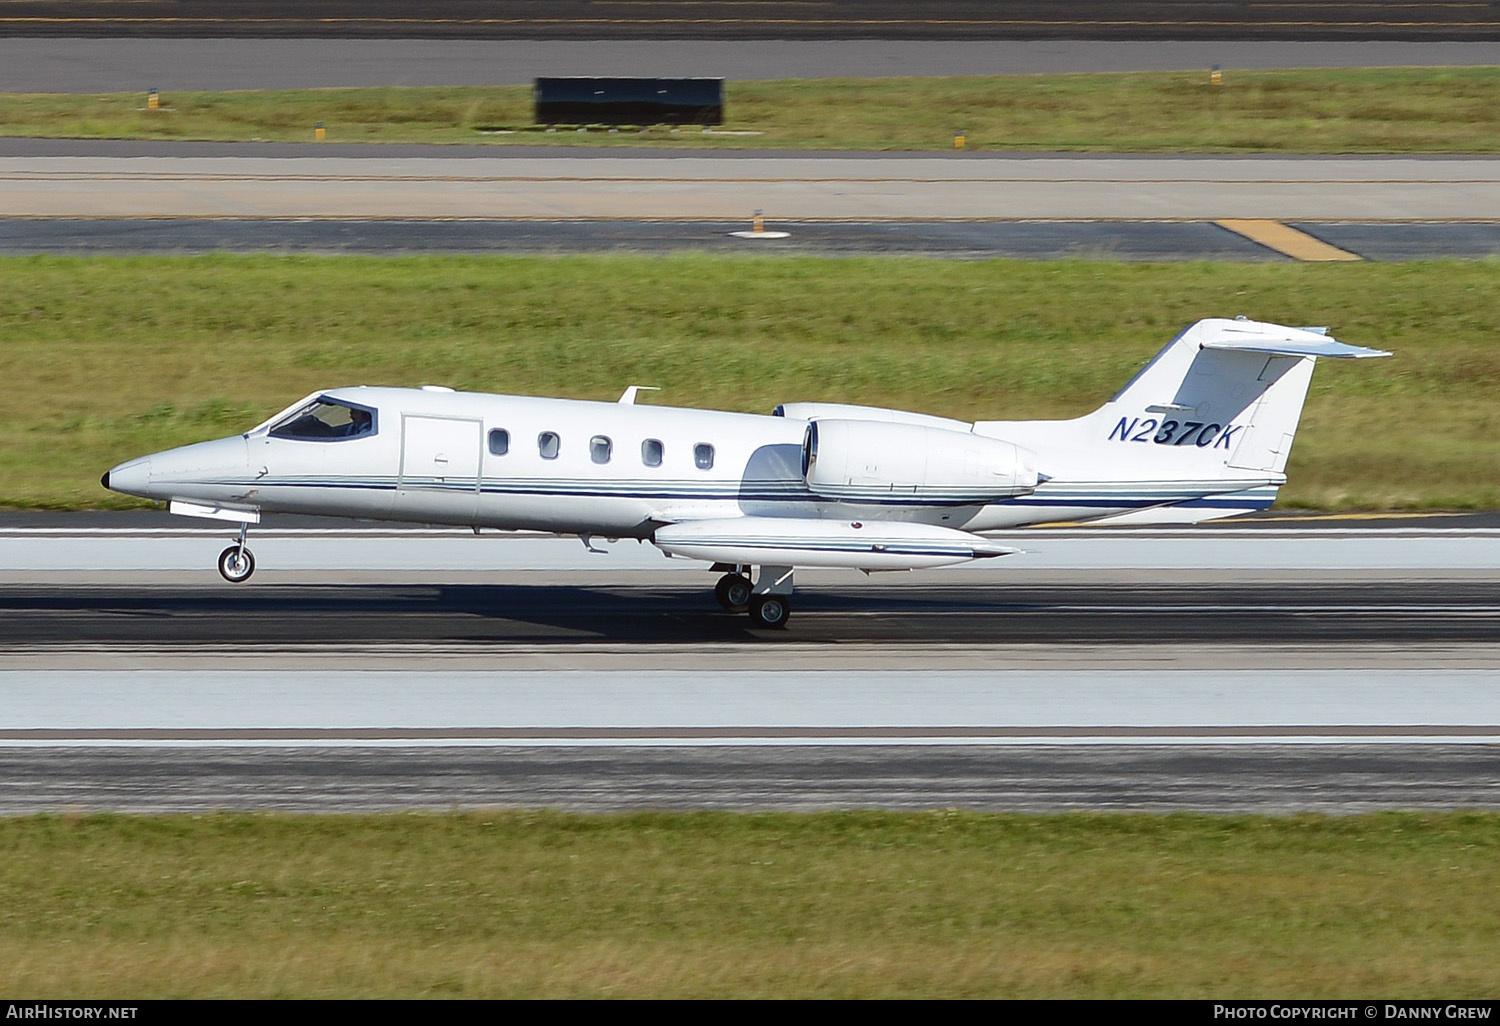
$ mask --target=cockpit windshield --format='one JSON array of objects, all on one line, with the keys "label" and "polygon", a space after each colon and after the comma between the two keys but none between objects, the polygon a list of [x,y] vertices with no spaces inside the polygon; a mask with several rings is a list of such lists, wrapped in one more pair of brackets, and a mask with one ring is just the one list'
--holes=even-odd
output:
[{"label": "cockpit windshield", "polygon": [[271,437],[301,440],[332,440],[373,435],[377,430],[375,410],[323,397],[319,398],[292,412],[271,427]]}]

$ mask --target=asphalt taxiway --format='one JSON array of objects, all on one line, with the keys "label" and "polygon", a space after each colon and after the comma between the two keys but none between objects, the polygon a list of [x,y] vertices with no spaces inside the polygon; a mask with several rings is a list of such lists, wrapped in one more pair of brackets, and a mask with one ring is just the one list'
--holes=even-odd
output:
[{"label": "asphalt taxiway", "polygon": [[337,812],[523,807],[598,812],[646,809],[823,810],[838,808],[945,809],[1046,812],[1109,811],[1348,814],[1392,809],[1500,808],[1500,783],[1494,746],[1248,745],[1230,746],[1013,746],[591,747],[356,748],[350,747],[0,748],[0,814],[107,810],[142,813],[242,810]]},{"label": "asphalt taxiway", "polygon": [[[1236,262],[1289,262],[1297,258],[1213,221],[1035,220],[949,221],[840,221],[776,219],[771,226],[788,237],[746,240],[731,233],[746,231],[745,220],[560,220],[241,218],[0,218],[0,255],[186,255],[220,253],[399,255],[403,254],[494,255],[715,253],[720,255],[909,256],[962,259],[1093,259],[1162,262],[1201,260]],[[1483,259],[1500,255],[1500,221],[1454,222],[1306,222],[1290,222],[1291,228],[1346,255],[1368,260]]]}]

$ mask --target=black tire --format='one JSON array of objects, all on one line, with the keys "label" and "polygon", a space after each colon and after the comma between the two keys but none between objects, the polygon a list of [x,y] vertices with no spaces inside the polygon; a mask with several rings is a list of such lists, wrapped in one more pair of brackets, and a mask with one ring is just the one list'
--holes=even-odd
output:
[{"label": "black tire", "polygon": [[790,612],[789,597],[784,595],[756,595],[751,598],[749,605],[749,612],[752,622],[755,626],[767,628],[781,628],[786,625]]},{"label": "black tire", "polygon": [[731,573],[720,578],[715,587],[715,599],[727,610],[737,613],[747,611],[753,591],[752,582],[744,576]]},{"label": "black tire", "polygon": [[242,583],[248,580],[254,572],[255,566],[254,558],[249,549],[234,545],[223,550],[218,559],[218,571],[225,580],[231,583]]}]

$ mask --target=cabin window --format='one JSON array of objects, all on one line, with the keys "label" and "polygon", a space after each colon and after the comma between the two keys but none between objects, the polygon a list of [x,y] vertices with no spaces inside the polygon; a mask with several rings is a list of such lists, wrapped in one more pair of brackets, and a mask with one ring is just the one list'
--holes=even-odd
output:
[{"label": "cabin window", "polygon": [[375,410],[325,397],[320,398],[292,412],[270,429],[270,436],[278,438],[325,441],[372,435],[376,432]]},{"label": "cabin window", "polygon": [[642,442],[641,449],[641,457],[644,465],[650,467],[660,467],[663,461],[664,450],[663,443],[656,439],[647,439]]},{"label": "cabin window", "polygon": [[591,461],[596,464],[606,464],[610,461],[612,452],[612,440],[606,436],[595,435],[591,438],[589,448]]},{"label": "cabin window", "polygon": [[558,434],[553,432],[542,432],[538,437],[538,448],[540,456],[544,459],[554,459],[558,456],[560,445],[560,439]]},{"label": "cabin window", "polygon": [[699,443],[694,446],[694,461],[699,470],[711,470],[714,464],[714,448],[711,444]]},{"label": "cabin window", "polygon": [[496,428],[489,431],[488,436],[488,451],[494,456],[503,456],[508,453],[509,443],[509,430]]}]

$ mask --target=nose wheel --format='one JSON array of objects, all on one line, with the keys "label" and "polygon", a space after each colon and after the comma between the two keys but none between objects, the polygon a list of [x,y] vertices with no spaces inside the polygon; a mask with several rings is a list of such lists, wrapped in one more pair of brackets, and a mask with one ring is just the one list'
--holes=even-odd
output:
[{"label": "nose wheel", "polygon": [[254,557],[249,549],[238,545],[234,545],[225,549],[218,558],[218,571],[225,580],[234,583],[241,583],[249,579],[254,572],[255,564]]},{"label": "nose wheel", "polygon": [[231,583],[242,583],[250,578],[255,568],[255,559],[245,544],[247,525],[241,524],[237,543],[223,550],[218,557],[217,569],[225,580]]}]

